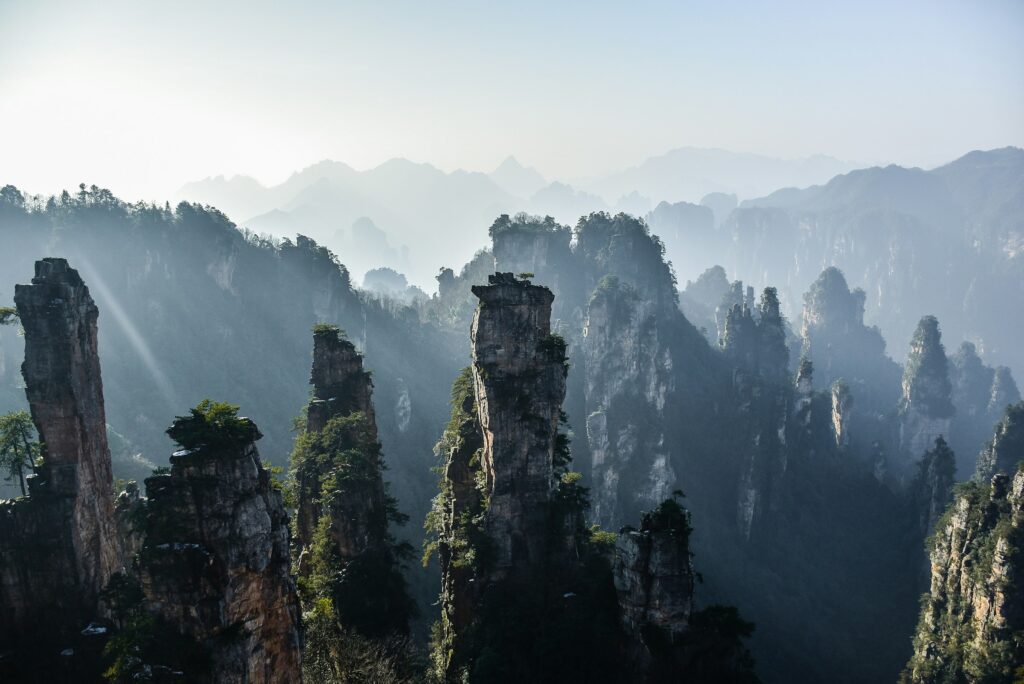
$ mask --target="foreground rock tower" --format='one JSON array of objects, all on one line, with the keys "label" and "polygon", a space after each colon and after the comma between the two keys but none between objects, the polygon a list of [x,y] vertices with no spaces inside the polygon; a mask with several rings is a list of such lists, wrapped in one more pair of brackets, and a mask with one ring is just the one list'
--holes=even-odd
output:
[{"label": "foreground rock tower", "polygon": [[[33,421],[43,443],[42,462],[28,479],[29,497],[0,503],[0,632],[0,642],[20,654],[39,652],[25,659],[41,677],[54,665],[58,651],[70,652],[65,666],[80,667],[79,633],[98,613],[98,595],[110,575],[121,563],[114,522],[111,465],[107,441],[97,342],[97,308],[79,274],[63,259],[46,259],[36,262],[32,284],[16,286],[15,301],[25,337],[25,358],[22,370]],[[0,679],[10,661],[0,664]]]},{"label": "foreground rock tower", "polygon": [[527,573],[544,560],[550,502],[554,488],[554,455],[565,385],[564,342],[550,334],[550,317],[553,295],[548,288],[532,285],[529,280],[518,280],[510,273],[498,273],[489,277],[489,285],[471,288],[480,301],[473,321],[471,335],[475,396],[484,441],[481,459],[489,505],[485,529],[495,544],[493,578]]},{"label": "foreground rock tower", "polygon": [[923,600],[912,656],[901,678],[904,683],[925,684],[933,682],[1017,682],[1024,663],[1024,649],[1019,636],[1024,628],[1024,520],[1024,469],[1018,468],[1014,476],[999,472],[987,483],[973,483],[961,492],[937,526],[930,552],[930,588]]},{"label": "foreground rock tower", "polygon": [[[332,418],[361,415],[361,440],[373,446],[378,446],[378,436],[372,399],[372,382],[369,372],[364,370],[362,357],[351,342],[344,338],[337,327],[322,324],[314,329],[313,361],[310,381],[313,386],[313,397],[308,406],[306,431],[309,436],[321,433]],[[348,561],[371,548],[385,544],[388,524],[385,486],[379,466],[369,474],[369,481],[330,497],[331,534],[343,561]],[[306,549],[310,543],[324,510],[324,499],[332,493],[321,491],[322,478],[332,464],[325,462],[321,468],[309,463],[297,469],[296,541],[299,549]]]},{"label": "foreground rock tower", "polygon": [[695,578],[689,549],[690,523],[688,514],[674,497],[642,516],[640,530],[624,527],[617,537],[613,569],[615,586],[623,629],[628,638],[627,656],[634,668],[649,675],[656,666],[653,661],[657,657],[666,662],[658,663],[662,668],[684,656],[684,649],[678,646],[671,648],[664,647],[681,642],[689,627],[692,608]]},{"label": "foreground rock tower", "polygon": [[44,465],[39,474],[40,483],[53,495],[71,497],[72,517],[71,540],[80,589],[86,601],[93,601],[119,562],[113,519],[113,484],[97,343],[97,308],[79,274],[64,259],[53,258],[37,261],[32,284],[16,286],[15,300],[25,333],[26,349],[22,370],[32,417],[45,448]]},{"label": "foreground rock tower", "polygon": [[203,402],[189,417],[179,418],[168,432],[184,447],[171,457],[171,472],[147,478],[146,538],[138,557],[138,574],[149,612],[175,632],[188,638],[209,668],[209,673],[188,672],[194,681],[250,683],[301,681],[300,615],[295,586],[290,573],[288,517],[279,491],[274,487],[254,444],[261,435],[255,424],[245,418],[212,419],[218,406]]}]

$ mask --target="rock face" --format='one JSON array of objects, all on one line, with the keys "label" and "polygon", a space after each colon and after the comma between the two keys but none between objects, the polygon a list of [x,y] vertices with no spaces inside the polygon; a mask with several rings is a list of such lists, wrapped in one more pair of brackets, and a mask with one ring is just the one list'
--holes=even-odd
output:
[{"label": "rock face", "polygon": [[950,372],[953,388],[952,401],[956,410],[950,428],[950,443],[958,457],[958,470],[963,480],[976,470],[978,451],[990,436],[992,424],[1000,420],[1007,406],[1020,401],[1020,395],[1009,369],[1004,367],[992,368],[983,363],[974,344],[964,341],[950,360]]},{"label": "rock face", "polygon": [[786,430],[789,417],[790,393],[787,377],[789,356],[779,304],[774,288],[766,288],[755,311],[748,308],[746,304],[734,304],[728,315],[722,345],[724,354],[733,364],[733,388],[739,409],[740,433],[747,437],[741,445],[743,456],[737,503],[737,524],[744,537],[749,538],[758,522],[777,505],[777,491],[787,468]]},{"label": "rock face", "polygon": [[688,628],[693,604],[694,576],[689,547],[690,526],[686,513],[675,500],[669,499],[654,511],[644,514],[639,531],[626,526],[617,537],[613,572],[622,625],[629,638],[631,661],[642,671],[648,670],[654,657],[662,643],[671,644],[681,638]]},{"label": "rock face", "polygon": [[466,521],[477,519],[483,512],[484,500],[476,484],[483,444],[471,369],[467,368],[461,373],[452,390],[452,417],[436,450],[444,458],[441,492],[435,501],[435,511],[438,541],[438,555],[442,582],[440,595],[441,613],[440,626],[444,643],[451,646],[440,653],[439,673],[445,681],[458,678],[458,661],[453,659],[454,653],[463,649],[462,641],[471,624],[478,595],[475,574],[483,568],[466,557],[467,536],[463,531]]},{"label": "rock face", "polygon": [[[148,610],[166,625],[192,641],[209,665],[209,673],[189,673],[199,681],[222,682],[300,682],[300,613],[295,587],[290,575],[288,518],[281,496],[263,467],[254,443],[261,435],[255,425],[242,417],[233,436],[214,441],[206,439],[172,455],[170,473],[147,478],[146,537],[139,556],[138,571]],[[179,419],[172,428],[190,429],[186,422],[197,418]]]},{"label": "rock face", "polygon": [[489,505],[485,529],[496,546],[492,577],[533,573],[545,556],[545,533],[555,481],[555,447],[565,390],[564,341],[550,333],[550,317],[553,295],[549,289],[531,285],[529,280],[518,280],[510,273],[499,273],[489,277],[489,285],[471,288],[480,301],[472,326],[473,373],[478,414],[483,437],[481,461]]},{"label": "rock face", "polygon": [[45,463],[39,478],[47,481],[50,493],[72,498],[72,543],[79,586],[85,601],[91,602],[120,562],[114,528],[113,507],[114,496],[97,345],[97,309],[78,273],[63,259],[45,259],[36,263],[36,272],[31,285],[16,287],[15,300],[25,332],[26,352],[22,369],[32,416],[46,450]]},{"label": "rock face", "polygon": [[[409,619],[414,608],[401,573],[400,556],[405,548],[389,535],[389,522],[403,523],[406,518],[399,513],[382,477],[383,463],[372,397],[372,382],[359,353],[334,325],[319,325],[314,328],[312,381],[314,395],[307,407],[307,426],[297,438],[291,461],[296,503],[296,550],[304,610],[312,611],[321,599],[331,602],[334,623],[340,628],[352,629],[368,639],[407,634]],[[322,650],[326,645],[320,642],[310,648]]]},{"label": "rock face", "polygon": [[585,422],[590,461],[594,520],[614,528],[659,504],[675,488],[678,477],[672,455],[684,438],[672,435],[672,415],[681,410],[677,385],[692,379],[679,360],[693,344],[705,345],[702,335],[682,317],[672,274],[662,258],[664,246],[643,223],[625,215],[611,216],[593,214],[578,226],[576,253],[582,265],[583,301],[587,303],[580,354],[574,355],[572,376],[583,375],[583,416]]},{"label": "rock face", "polygon": [[902,681],[916,683],[947,682],[1013,682],[1024,664],[1024,650],[1019,637],[1024,625],[1024,553],[1024,470],[1018,469],[1013,477],[1001,473],[994,476],[989,484],[973,483],[961,492],[939,524],[930,553],[931,570],[930,589],[923,602],[912,657],[903,673]]},{"label": "rock face", "polygon": [[925,316],[920,322],[912,340],[910,352],[902,383],[902,412],[900,428],[900,447],[907,464],[914,462],[933,444],[938,437],[948,435],[954,411],[952,400],[952,384],[949,376],[948,365],[937,320],[932,316]]},{"label": "rock face", "polygon": [[870,406],[890,406],[897,401],[899,394],[900,370],[898,365],[886,356],[886,343],[878,329],[864,324],[865,292],[857,288],[851,291],[843,274],[839,269],[831,267],[824,270],[804,295],[800,329],[804,355],[812,361],[822,386],[829,386],[838,379],[845,379],[866,410]]},{"label": "rock face", "polygon": [[[378,442],[370,374],[364,370],[362,357],[351,342],[344,338],[336,327],[320,326],[315,329],[312,371],[313,398],[308,405],[306,431],[309,436],[321,433],[332,418],[361,415],[362,440],[375,446]],[[332,497],[332,515],[331,534],[343,559],[352,559],[370,547],[381,544],[387,533],[384,482],[378,467],[368,486],[355,488]],[[306,467],[297,469],[296,543],[301,550],[310,544],[323,511],[321,481],[332,463],[308,463]]]},{"label": "rock face", "polygon": [[934,529],[937,522],[949,504],[954,483],[955,463],[955,456],[944,439],[939,437],[932,448],[925,452],[919,464],[919,471],[915,486],[915,496],[918,513],[919,531],[922,538],[927,537]]},{"label": "rock face", "polygon": [[30,664],[34,676],[46,677],[62,648],[71,654],[60,667],[74,667],[85,673],[97,664],[83,662],[79,631],[99,615],[98,596],[108,577],[121,563],[113,509],[113,489],[97,347],[97,309],[83,281],[64,259],[47,259],[37,262],[32,285],[17,285],[15,299],[25,334],[25,360],[22,368],[33,421],[44,444],[42,464],[29,479],[29,497],[0,503],[0,615],[0,642],[20,655],[0,663],[0,679],[8,675],[6,667]]},{"label": "rock face", "polygon": [[607,525],[622,519],[624,503],[639,499],[646,504],[663,499],[676,483],[664,432],[661,427],[668,394],[674,387],[672,372],[673,359],[671,350],[664,342],[655,307],[633,287],[613,276],[603,279],[590,300],[583,344],[586,369],[585,388],[587,415],[586,427],[590,445],[592,475],[594,483],[593,508],[595,519]]},{"label": "rock face", "polygon": [[1020,402],[1007,407],[1004,416],[996,425],[993,437],[978,456],[976,478],[981,481],[986,481],[998,473],[1008,474],[1014,471],[1018,462],[1024,458],[1024,402]]},{"label": "rock face", "polygon": [[848,386],[842,379],[833,383],[831,390],[832,416],[833,433],[835,437],[836,445],[840,447],[848,447],[850,443],[850,424],[853,402],[853,398]]}]

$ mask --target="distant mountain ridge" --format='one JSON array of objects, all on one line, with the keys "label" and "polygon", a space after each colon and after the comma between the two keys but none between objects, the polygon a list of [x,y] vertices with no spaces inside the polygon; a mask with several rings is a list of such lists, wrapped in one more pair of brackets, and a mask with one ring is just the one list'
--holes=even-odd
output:
[{"label": "distant mountain ridge", "polygon": [[782,159],[747,153],[740,153],[710,148],[681,147],[647,159],[638,165],[580,184],[584,189],[598,194],[611,202],[634,191],[658,201],[676,202],[680,201],[699,202],[702,197],[713,192],[725,192],[748,198],[766,194],[776,189],[789,186],[805,186],[824,182],[836,175],[855,169],[859,164],[823,155],[816,155],[801,159]]},{"label": "distant mountain ridge", "polygon": [[[581,215],[601,210],[643,215],[661,201],[684,196],[698,200],[708,192],[725,191],[749,198],[787,185],[828,181],[836,172],[849,170],[850,164],[822,156],[793,161],[715,150],[682,147],[601,179],[572,184],[548,178],[510,155],[489,173],[458,170],[448,173],[428,164],[395,158],[362,172],[340,161],[324,160],[293,173],[285,182],[267,187],[249,176],[213,177],[185,184],[174,198],[216,206],[240,225],[259,233],[288,236],[303,232],[341,254],[357,278],[373,267],[401,268],[411,281],[431,291],[438,266],[467,262],[486,239],[485,230],[497,215],[522,211],[552,216],[562,223],[574,224]],[[351,225],[365,216],[383,231],[398,255],[404,246],[414,256],[409,263],[376,261],[380,252],[364,254],[352,237]]]}]

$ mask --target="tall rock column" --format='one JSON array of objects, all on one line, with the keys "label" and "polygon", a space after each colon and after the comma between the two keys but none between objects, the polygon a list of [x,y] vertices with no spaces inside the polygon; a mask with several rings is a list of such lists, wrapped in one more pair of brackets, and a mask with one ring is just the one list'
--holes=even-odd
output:
[{"label": "tall rock column", "polygon": [[[313,386],[313,397],[307,408],[306,436],[312,437],[321,433],[332,418],[360,415],[364,418],[358,427],[359,441],[378,449],[378,436],[372,399],[372,381],[369,373],[364,370],[362,357],[351,342],[344,338],[336,326],[323,325],[315,327],[312,371],[310,381]],[[371,475],[368,486],[354,489],[342,497],[334,497],[335,507],[339,509],[332,525],[332,534],[343,558],[352,558],[383,538],[387,531],[384,482],[378,467]],[[296,540],[300,548],[309,546],[322,513],[322,477],[334,464],[327,459],[307,460],[303,466],[296,469],[297,489]]]},{"label": "tall rock column", "polygon": [[71,539],[79,589],[85,604],[92,604],[110,575],[120,564],[113,508],[114,495],[97,344],[97,308],[77,271],[69,266],[65,259],[49,258],[36,262],[32,285],[16,285],[15,301],[25,334],[26,351],[22,368],[32,417],[45,448],[43,461],[33,493],[44,487],[50,494],[70,498],[72,502]]},{"label": "tall rock column", "polygon": [[938,682],[1016,682],[1024,662],[1024,645],[1019,637],[1024,627],[1024,489],[1024,469],[1018,468],[1015,474],[998,473],[987,483],[974,482],[961,491],[936,528],[930,553],[930,588],[923,600],[914,643],[914,652],[901,677],[901,682],[919,684]]},{"label": "tall rock column", "polygon": [[543,560],[550,503],[554,485],[554,460],[557,434],[565,388],[564,341],[550,333],[550,318],[553,295],[547,288],[532,285],[529,280],[518,280],[510,273],[498,273],[489,277],[489,285],[471,288],[480,301],[473,321],[471,336],[476,403],[483,436],[482,464],[489,501],[486,530],[495,545],[494,578],[525,574]]},{"label": "tall rock column", "polygon": [[[307,407],[307,429],[297,438],[291,461],[296,503],[296,547],[304,610],[312,610],[320,598],[330,600],[337,623],[371,638],[408,633],[408,622],[414,608],[401,573],[402,546],[389,534],[389,521],[400,525],[405,521],[387,491],[382,472],[383,463],[372,401],[372,382],[359,353],[335,325],[319,325],[314,328],[314,354],[311,378],[314,396]],[[322,654],[331,648],[322,641],[310,647]]]},{"label": "tall rock column", "polygon": [[691,530],[688,514],[675,498],[669,498],[654,510],[643,514],[639,531],[627,526],[617,536],[613,572],[622,625],[628,637],[629,655],[634,665],[645,671],[650,669],[652,658],[666,656],[658,649],[675,643],[688,630],[692,608],[695,576],[692,568],[689,541]]},{"label": "tall rock column", "polygon": [[281,498],[260,458],[254,442],[262,436],[250,419],[237,417],[233,407],[205,402],[192,410],[191,416],[178,418],[168,432],[183,448],[171,457],[171,472],[146,479],[145,540],[139,553],[138,572],[148,611],[188,645],[175,655],[187,660],[185,651],[193,651],[204,670],[187,671],[190,682],[301,682],[300,662],[299,605],[290,570],[288,517]]},{"label": "tall rock column", "polygon": [[939,436],[948,436],[954,409],[952,402],[952,386],[938,322],[934,316],[925,316],[920,321],[911,342],[911,347],[902,382],[902,413],[900,429],[900,442],[906,466],[918,460],[934,443]]}]

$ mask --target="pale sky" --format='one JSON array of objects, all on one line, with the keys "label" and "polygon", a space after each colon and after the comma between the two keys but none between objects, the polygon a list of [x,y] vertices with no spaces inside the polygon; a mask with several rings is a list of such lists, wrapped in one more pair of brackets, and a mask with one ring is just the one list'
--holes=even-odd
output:
[{"label": "pale sky", "polygon": [[509,2],[394,0],[257,2],[0,0],[0,184],[12,183],[30,192],[51,192],[83,182],[109,187],[127,199],[166,199],[184,182],[218,174],[249,174],[266,183],[280,182],[292,171],[328,157],[365,169],[397,155],[449,169],[491,170],[509,153],[553,179],[598,175],[680,146],[714,147],[786,157],[823,153],[846,159],[932,166],[978,148],[1024,145],[1024,1],[694,2]]}]

